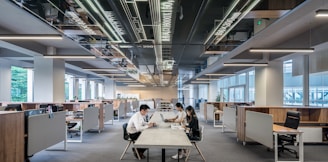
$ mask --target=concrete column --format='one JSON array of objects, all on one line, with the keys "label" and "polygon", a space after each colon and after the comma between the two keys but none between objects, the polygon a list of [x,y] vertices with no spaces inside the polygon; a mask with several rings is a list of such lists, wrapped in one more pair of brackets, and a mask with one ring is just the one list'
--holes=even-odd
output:
[{"label": "concrete column", "polygon": [[[38,56],[34,57],[34,102],[64,102],[65,100],[65,61],[60,59],[52,59],[44,58],[41,56]],[[47,54],[50,55],[56,53],[55,48],[51,47],[50,46],[47,50]]]},{"label": "concrete column", "polygon": [[[77,99],[80,100],[81,99],[79,95],[79,79],[77,78],[73,78],[73,96],[76,97],[74,96],[79,97]],[[75,99],[77,98],[73,98]]]},{"label": "concrete column", "polygon": [[91,99],[91,89],[90,80],[86,79],[86,83],[85,96],[86,99]]},{"label": "concrete column", "polygon": [[268,67],[255,67],[255,105],[258,106],[282,106],[283,104],[283,62],[279,61],[275,62],[270,62]]},{"label": "concrete column", "polygon": [[98,84],[100,83],[96,82],[95,83],[94,90],[95,94],[95,98],[93,99],[98,99],[99,93],[98,88]]},{"label": "concrete column", "polygon": [[116,84],[114,80],[108,79],[106,78],[104,81],[104,98],[107,99],[114,99],[116,98],[115,93],[116,95]]},{"label": "concrete column", "polygon": [[303,105],[308,106],[309,104],[309,55],[304,55],[303,58],[304,58],[303,61],[303,66],[304,64],[303,69],[304,70],[303,77]]},{"label": "concrete column", "polygon": [[11,65],[9,61],[5,60],[0,60],[0,79],[1,77],[0,84],[0,101],[4,101],[8,102],[11,101]]}]

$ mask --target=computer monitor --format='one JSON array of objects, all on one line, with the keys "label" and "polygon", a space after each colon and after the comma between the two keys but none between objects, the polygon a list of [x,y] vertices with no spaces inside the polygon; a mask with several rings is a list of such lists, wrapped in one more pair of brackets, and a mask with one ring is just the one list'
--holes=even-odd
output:
[{"label": "computer monitor", "polygon": [[6,108],[5,107],[5,111],[22,111],[22,109],[21,104],[8,104]]}]

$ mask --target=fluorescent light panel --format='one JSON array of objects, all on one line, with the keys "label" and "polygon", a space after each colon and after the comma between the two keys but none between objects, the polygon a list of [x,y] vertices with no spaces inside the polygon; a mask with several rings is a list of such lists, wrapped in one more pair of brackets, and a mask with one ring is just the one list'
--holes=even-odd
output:
[{"label": "fluorescent light panel", "polygon": [[100,74],[98,75],[111,76],[126,76],[128,74]]},{"label": "fluorescent light panel", "polygon": [[97,57],[93,56],[79,55],[46,55],[42,57],[46,58],[50,58],[65,59],[94,59]]},{"label": "fluorescent light panel", "polygon": [[223,66],[268,66],[268,64],[266,63],[224,63]]},{"label": "fluorescent light panel", "polygon": [[253,48],[249,50],[250,52],[259,53],[264,52],[279,53],[289,52],[290,53],[297,53],[295,52],[305,53],[314,52],[314,48],[281,48],[273,49],[275,48],[269,49],[264,49],[266,48],[260,49],[261,48],[255,49],[257,48]]},{"label": "fluorescent light panel", "polygon": [[204,54],[210,54],[208,55],[213,54],[213,55],[216,54],[224,54],[230,51],[205,51]]},{"label": "fluorescent light panel", "polygon": [[328,10],[317,10],[316,13],[316,15],[314,16],[319,17],[328,17]]},{"label": "fluorescent light panel", "polygon": [[22,34],[24,35],[0,35],[0,39],[13,40],[34,40],[38,39],[47,40],[61,40],[62,38],[62,36],[60,35],[33,35],[25,34],[27,35]]},{"label": "fluorescent light panel", "polygon": [[147,87],[144,85],[133,85],[132,86],[131,84],[126,86],[130,87]]},{"label": "fluorescent light panel", "polygon": [[191,83],[196,84],[209,84],[211,82],[201,81],[191,81]]},{"label": "fluorescent light panel", "polygon": [[196,78],[196,80],[204,80],[202,81],[211,80],[218,80],[220,79],[210,78]]},{"label": "fluorescent light panel", "polygon": [[207,76],[227,76],[234,75],[236,74],[229,73],[223,74],[225,73],[213,73],[211,74],[204,74]]},{"label": "fluorescent light panel", "polygon": [[84,70],[97,71],[118,71],[118,69],[108,68],[84,68]]}]

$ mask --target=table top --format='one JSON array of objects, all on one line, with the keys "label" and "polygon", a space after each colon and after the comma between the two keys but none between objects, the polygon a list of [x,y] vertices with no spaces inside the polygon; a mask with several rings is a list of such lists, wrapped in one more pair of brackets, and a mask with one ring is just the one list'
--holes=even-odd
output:
[{"label": "table top", "polygon": [[[175,116],[174,112],[155,112],[152,117],[150,121],[150,122],[154,122],[159,126],[155,127],[149,128],[143,131],[139,137],[136,141],[134,145],[137,147],[154,148],[152,147],[159,148],[188,148],[192,146],[192,145],[189,139],[186,134],[183,130],[175,129],[170,129],[171,123],[167,123],[163,122],[159,114],[163,114],[164,118],[170,118]],[[163,127],[166,123],[167,127]]]},{"label": "table top", "polygon": [[290,128],[275,124],[273,124],[273,132],[281,133],[294,134],[302,133],[302,131],[298,131],[300,130]]}]

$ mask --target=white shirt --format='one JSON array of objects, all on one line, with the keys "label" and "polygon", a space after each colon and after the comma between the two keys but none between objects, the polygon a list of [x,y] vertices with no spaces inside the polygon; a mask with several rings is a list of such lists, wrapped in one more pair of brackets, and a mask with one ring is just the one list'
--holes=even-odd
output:
[{"label": "white shirt", "polygon": [[135,133],[140,132],[148,128],[148,123],[144,120],[145,116],[143,116],[140,112],[136,112],[130,119],[128,123],[127,130],[127,132],[132,134]]},{"label": "white shirt", "polygon": [[184,111],[178,111],[177,115],[177,119],[174,121],[181,121],[181,124],[184,123],[184,122],[186,118],[186,112]]}]

